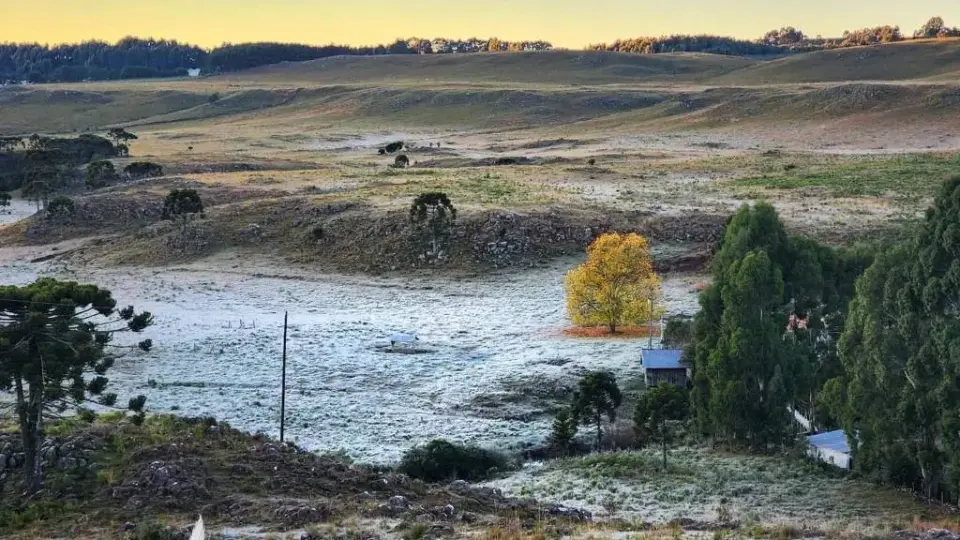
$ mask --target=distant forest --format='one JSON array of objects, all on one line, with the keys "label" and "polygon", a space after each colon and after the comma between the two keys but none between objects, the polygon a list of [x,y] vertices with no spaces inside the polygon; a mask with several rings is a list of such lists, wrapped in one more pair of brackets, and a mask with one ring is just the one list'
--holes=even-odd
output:
[{"label": "distant forest", "polygon": [[[130,37],[113,44],[98,41],[52,46],[36,44],[0,43],[0,84],[26,82],[37,83],[185,76],[188,69],[200,68],[203,73],[226,72],[289,61],[303,61],[341,55],[436,54],[549,50],[553,46],[547,41],[504,41],[496,38],[482,39],[399,39],[390,44],[365,47],[354,47],[339,45],[316,46],[280,43],[258,43],[226,44],[210,50],[172,40],[143,39]],[[774,30],[755,40],[745,40],[719,36],[699,35],[679,35],[618,40],[607,44],[590,45],[586,49],[648,54],[676,52],[700,52],[730,55],[779,55],[907,40],[898,27],[882,26],[845,32],[841,38],[810,37],[792,26]],[[960,29],[947,26],[941,17],[933,17],[912,35],[914,39],[960,37]]]},{"label": "distant forest", "polygon": [[398,40],[391,44],[366,47],[353,47],[338,45],[316,46],[280,43],[256,43],[228,44],[209,50],[171,40],[142,39],[130,37],[113,44],[98,41],[50,46],[35,44],[0,43],[0,83],[18,83],[24,81],[35,83],[185,76],[188,69],[200,68],[204,73],[228,72],[282,62],[311,60],[340,55],[426,54],[470,53],[500,51],[549,50],[553,45],[543,41],[526,41],[512,42],[495,39],[420,39]]},{"label": "distant forest", "polygon": [[[721,36],[703,35],[679,35],[635,38],[588,46],[588,50],[599,50],[646,54],[678,52],[699,52],[716,54],[750,56],[767,55],[778,55],[903,41],[910,38],[905,37],[898,26],[879,26],[843,32],[840,38],[809,37],[801,30],[791,27],[786,27],[769,31],[757,40],[744,40]],[[960,37],[960,28],[947,26],[941,17],[933,17],[912,35],[912,39],[926,39]]]}]

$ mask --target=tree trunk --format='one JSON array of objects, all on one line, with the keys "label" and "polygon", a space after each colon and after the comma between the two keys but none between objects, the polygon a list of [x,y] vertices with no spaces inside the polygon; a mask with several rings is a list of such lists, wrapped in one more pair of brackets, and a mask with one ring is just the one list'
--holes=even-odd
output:
[{"label": "tree trunk", "polygon": [[666,471],[667,469],[667,455],[666,434],[665,419],[661,426],[661,436],[662,450],[663,470]]},{"label": "tree trunk", "polygon": [[31,494],[38,492],[42,486],[42,464],[39,453],[40,445],[40,424],[39,419],[42,409],[41,390],[31,384],[29,390],[29,396],[25,396],[22,380],[18,377],[16,381],[18,419],[22,441],[24,447],[25,465],[28,479],[27,492]]},{"label": "tree trunk", "polygon": [[597,435],[597,451],[600,452],[602,448],[602,416],[598,413],[595,418],[597,430],[596,437]]},{"label": "tree trunk", "polygon": [[608,323],[609,333],[612,334],[616,333],[616,323]]}]

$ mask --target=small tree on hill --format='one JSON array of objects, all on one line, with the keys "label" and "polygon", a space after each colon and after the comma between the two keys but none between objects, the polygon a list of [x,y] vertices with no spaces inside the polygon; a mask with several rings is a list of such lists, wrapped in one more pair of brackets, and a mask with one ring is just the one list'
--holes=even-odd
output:
[{"label": "small tree on hill", "polygon": [[119,180],[119,176],[112,162],[105,160],[101,160],[90,163],[86,169],[86,184],[88,188],[95,189],[106,186]]},{"label": "small tree on hill", "polygon": [[622,395],[617,384],[615,376],[610,372],[599,371],[589,373],[581,379],[578,390],[574,395],[571,407],[571,412],[576,424],[581,424],[595,427],[598,452],[602,445],[602,429],[603,417],[607,416],[610,422],[615,421],[617,410],[622,402]]},{"label": "small tree on hill", "polygon": [[431,253],[435,254],[439,253],[440,244],[446,237],[456,218],[456,210],[451,201],[445,193],[439,192],[425,192],[415,198],[411,206],[409,214],[412,222],[419,228],[428,232],[431,240]]},{"label": "small tree on hill", "polygon": [[571,444],[576,434],[578,426],[576,419],[572,416],[570,408],[562,408],[556,415],[552,427],[552,432],[549,441],[550,445],[564,454],[568,451]]},{"label": "small tree on hill", "polygon": [[[84,412],[83,405],[92,400],[87,396],[98,396],[100,405],[115,406],[117,394],[104,393],[109,380],[103,375],[113,366],[116,356],[110,346],[113,335],[119,332],[140,332],[152,324],[152,315],[146,312],[136,314],[133,307],[118,309],[110,291],[91,285],[81,285],[75,282],[61,282],[51,278],[41,278],[28,286],[0,286],[0,390],[14,393],[14,407],[24,448],[29,493],[34,493],[42,487],[42,461],[39,456],[44,437],[43,422],[45,418],[58,415],[71,408],[77,408]],[[145,398],[141,396],[130,400],[127,407],[141,418]],[[138,343],[140,350],[149,350],[152,344],[147,340]]]},{"label": "small tree on hill", "polygon": [[181,227],[185,227],[187,222],[191,216],[199,214],[202,218],[204,211],[203,202],[195,189],[174,189],[166,196],[162,212],[162,219],[167,220],[176,220],[180,222]]},{"label": "small tree on hill", "polygon": [[617,327],[629,323],[638,324],[653,320],[659,313],[660,281],[653,269],[652,260],[647,240],[638,234],[607,233],[600,236],[587,248],[587,261],[567,273],[565,284],[567,295],[567,312],[575,324],[586,326],[606,326],[612,334],[616,331]]},{"label": "small tree on hill", "polygon": [[114,141],[115,144],[119,149],[122,145],[128,148],[131,141],[139,139],[135,134],[128,132],[122,128],[112,128],[107,132],[107,137]]},{"label": "small tree on hill", "polygon": [[136,162],[128,164],[124,169],[124,174],[133,179],[163,176],[163,169],[161,165],[150,162]]},{"label": "small tree on hill", "polygon": [[668,422],[679,421],[686,419],[689,413],[689,400],[687,395],[684,391],[672,384],[661,384],[645,393],[637,403],[634,413],[634,429],[638,439],[647,440],[655,436],[661,441],[664,470],[667,466],[667,444],[669,436]]},{"label": "small tree on hill", "polygon": [[945,23],[943,17],[935,16],[930,19],[918,30],[912,35],[916,38],[936,38],[945,27]]},{"label": "small tree on hill", "polygon": [[50,201],[46,208],[47,214],[52,217],[59,217],[69,215],[75,212],[75,204],[73,200],[65,196],[58,196]]}]

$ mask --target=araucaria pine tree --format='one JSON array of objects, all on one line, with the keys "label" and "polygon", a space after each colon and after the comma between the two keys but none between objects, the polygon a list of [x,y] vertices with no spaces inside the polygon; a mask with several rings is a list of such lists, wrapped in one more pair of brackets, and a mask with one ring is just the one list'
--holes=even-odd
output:
[{"label": "araucaria pine tree", "polygon": [[[121,332],[141,332],[152,323],[152,315],[146,312],[135,313],[133,306],[119,309],[109,291],[92,285],[81,285],[74,282],[61,282],[51,278],[42,278],[26,286],[0,286],[0,390],[13,393],[15,414],[18,422],[24,449],[29,492],[37,492],[42,486],[42,462],[39,453],[44,437],[43,420],[58,415],[71,408],[79,408],[85,418],[93,415],[83,406],[91,401],[112,408],[116,403],[118,395],[105,392],[109,380],[104,376],[114,363],[116,353],[133,347],[114,347],[111,343],[114,334]],[[127,408],[137,413],[136,419],[141,419],[145,398],[141,396],[129,400]],[[143,340],[136,347],[145,351],[150,349],[151,341]]]},{"label": "araucaria pine tree", "polygon": [[606,415],[610,422],[615,422],[617,411],[622,402],[622,396],[613,373],[605,371],[587,373],[581,380],[574,395],[571,410],[575,423],[596,427],[596,445],[598,452],[602,446],[602,431],[603,419]]}]

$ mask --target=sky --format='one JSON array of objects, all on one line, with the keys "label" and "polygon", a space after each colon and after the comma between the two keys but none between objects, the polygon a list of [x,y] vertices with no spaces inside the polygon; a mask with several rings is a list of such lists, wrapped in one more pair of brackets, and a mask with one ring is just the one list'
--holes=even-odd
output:
[{"label": "sky", "polygon": [[97,39],[113,41],[126,36],[165,38],[211,47],[227,42],[276,41],[316,44],[339,43],[359,45],[389,42],[398,37],[497,37],[508,40],[547,40],[560,47],[576,48],[621,38],[679,33],[707,33],[754,39],[771,29],[789,25],[800,28],[809,35],[838,36],[845,30],[886,24],[899,25],[907,36],[932,16],[941,15],[949,26],[960,26],[960,0],[811,0],[782,2],[775,0],[671,0],[654,2],[645,0],[30,0],[0,0],[0,42],[36,42],[52,44]]}]

